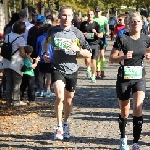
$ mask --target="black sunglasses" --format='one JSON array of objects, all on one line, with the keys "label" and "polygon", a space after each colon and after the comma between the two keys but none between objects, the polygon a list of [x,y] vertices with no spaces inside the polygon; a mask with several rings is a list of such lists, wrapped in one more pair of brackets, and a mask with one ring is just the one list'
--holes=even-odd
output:
[{"label": "black sunglasses", "polygon": [[135,24],[136,24],[142,21],[133,21],[130,23]]}]

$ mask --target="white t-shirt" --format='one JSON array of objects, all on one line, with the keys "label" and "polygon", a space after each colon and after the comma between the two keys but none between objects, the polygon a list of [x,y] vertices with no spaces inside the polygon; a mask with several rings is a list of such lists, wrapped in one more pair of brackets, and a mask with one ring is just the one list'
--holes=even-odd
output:
[{"label": "white t-shirt", "polygon": [[29,29],[34,26],[34,25],[29,22],[25,22],[26,29],[24,35],[25,43],[27,46],[27,40]]},{"label": "white t-shirt", "polygon": [[[15,71],[21,75],[23,75],[23,74],[20,70],[23,65],[24,64],[23,59],[20,55],[19,49],[13,56],[12,55],[11,61],[7,60],[8,59],[3,58],[3,65],[4,69],[9,68]],[[12,32],[10,33],[11,34],[6,35],[4,42],[8,42],[8,35],[9,35],[9,42],[11,42],[15,39],[17,38],[17,39],[17,40],[13,42],[12,47],[12,53],[16,51],[19,47],[24,46],[25,46],[25,41],[22,35],[20,35]],[[16,37],[20,37],[18,38]]]}]

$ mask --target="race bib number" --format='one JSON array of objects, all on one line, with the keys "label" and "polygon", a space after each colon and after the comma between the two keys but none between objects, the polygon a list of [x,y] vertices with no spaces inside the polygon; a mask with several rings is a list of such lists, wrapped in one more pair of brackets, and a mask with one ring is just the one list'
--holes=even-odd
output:
[{"label": "race bib number", "polygon": [[124,79],[141,79],[142,77],[142,68],[144,67],[138,66],[124,66]]},{"label": "race bib number", "polygon": [[57,50],[64,49],[64,50],[68,50],[69,46],[70,48],[71,43],[71,39],[59,38],[54,38],[54,42],[55,48],[53,49]]},{"label": "race bib number", "polygon": [[86,33],[86,38],[89,39],[94,39],[94,33]]}]

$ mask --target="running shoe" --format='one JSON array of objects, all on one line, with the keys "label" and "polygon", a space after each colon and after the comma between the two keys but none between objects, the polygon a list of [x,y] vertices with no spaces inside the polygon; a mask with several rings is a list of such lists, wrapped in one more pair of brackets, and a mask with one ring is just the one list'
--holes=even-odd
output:
[{"label": "running shoe", "polygon": [[132,150],[140,150],[140,147],[138,143],[134,143],[132,146]]},{"label": "running shoe", "polygon": [[63,138],[63,127],[57,127],[54,134],[54,139],[57,140],[62,140]]},{"label": "running shoe", "polygon": [[70,137],[69,128],[69,124],[64,124],[64,139],[69,139]]},{"label": "running shoe", "polygon": [[46,92],[46,97],[51,97],[52,95],[53,94],[49,91]]},{"label": "running shoe", "polygon": [[96,79],[95,78],[91,78],[91,82],[94,83],[96,83]]},{"label": "running shoe", "polygon": [[89,71],[87,71],[86,75],[88,79],[91,79],[91,72]]},{"label": "running shoe", "polygon": [[104,71],[101,71],[101,78],[107,77],[104,75]]},{"label": "running shoe", "polygon": [[39,97],[43,97],[44,95],[44,90],[40,90],[40,92],[38,94]]},{"label": "running shoe", "polygon": [[120,138],[120,150],[129,150],[129,146],[127,144],[127,136],[124,137],[126,138]]}]

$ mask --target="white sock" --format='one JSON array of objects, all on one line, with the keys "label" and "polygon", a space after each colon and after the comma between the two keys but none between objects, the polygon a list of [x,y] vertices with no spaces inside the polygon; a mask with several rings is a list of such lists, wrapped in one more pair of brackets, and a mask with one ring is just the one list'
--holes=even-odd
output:
[{"label": "white sock", "polygon": [[95,74],[92,74],[92,78],[96,79],[95,78]]},{"label": "white sock", "polygon": [[87,71],[91,71],[91,67],[89,65],[87,68]]},{"label": "white sock", "polygon": [[61,123],[56,126],[61,127],[62,127],[62,123]]}]

